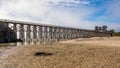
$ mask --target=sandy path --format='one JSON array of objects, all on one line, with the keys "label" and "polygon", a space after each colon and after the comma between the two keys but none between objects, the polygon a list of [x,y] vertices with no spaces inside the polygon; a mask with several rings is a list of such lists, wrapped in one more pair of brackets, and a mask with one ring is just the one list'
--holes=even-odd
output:
[{"label": "sandy path", "polygon": [[108,38],[105,37],[101,38],[89,38],[91,39],[85,38],[87,39],[82,38],[74,40],[63,41],[59,43],[75,43],[79,44],[92,45],[98,45],[102,46],[100,45],[107,46],[120,47],[120,37],[116,37]]},{"label": "sandy path", "polygon": [[[105,38],[99,39],[101,38],[93,38],[91,39],[79,39],[67,41],[65,41],[53,44],[45,45],[36,45],[28,46],[18,47],[12,48],[8,50],[4,53],[0,59],[0,68],[120,68],[120,49],[119,44],[120,38],[111,38],[109,39]],[[39,53],[38,54],[41,52],[45,52],[45,54],[36,56],[35,53]]]}]

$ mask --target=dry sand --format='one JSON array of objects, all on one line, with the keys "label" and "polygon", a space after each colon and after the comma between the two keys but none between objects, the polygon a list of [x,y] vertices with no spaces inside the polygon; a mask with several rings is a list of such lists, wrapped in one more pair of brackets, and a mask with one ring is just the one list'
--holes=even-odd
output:
[{"label": "dry sand", "polygon": [[[18,47],[13,47],[6,50],[7,49],[2,49],[0,52],[2,52],[2,54],[0,58],[0,68],[120,68],[120,38],[118,37],[114,37],[112,38],[99,38],[81,39],[83,38],[68,41],[64,41],[57,43],[46,45],[35,45],[29,46],[31,45]],[[44,53],[41,55],[42,51]]]}]

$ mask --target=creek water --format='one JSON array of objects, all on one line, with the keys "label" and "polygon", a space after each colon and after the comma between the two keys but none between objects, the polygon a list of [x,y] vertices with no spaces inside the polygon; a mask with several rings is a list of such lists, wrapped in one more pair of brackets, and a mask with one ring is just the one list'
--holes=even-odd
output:
[{"label": "creek water", "polygon": [[4,47],[11,46],[24,46],[28,45],[41,44],[48,44],[45,42],[42,43],[38,42],[18,42],[14,43],[0,43],[0,47]]},{"label": "creek water", "polygon": [[31,45],[35,43],[30,42],[32,43],[23,42],[25,43],[19,42],[15,42],[17,43],[0,43],[0,47],[4,46],[2,47],[7,46],[20,46]]}]

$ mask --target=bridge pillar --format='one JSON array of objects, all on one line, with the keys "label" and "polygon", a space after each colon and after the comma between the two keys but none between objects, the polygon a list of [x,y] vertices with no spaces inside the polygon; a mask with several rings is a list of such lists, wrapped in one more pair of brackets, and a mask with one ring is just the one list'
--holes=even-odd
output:
[{"label": "bridge pillar", "polygon": [[45,26],[45,28],[46,40],[46,41],[44,42],[49,43],[49,38],[50,32],[49,34],[50,28],[47,26]]},{"label": "bridge pillar", "polygon": [[37,43],[37,26],[35,25],[33,25],[33,43]]},{"label": "bridge pillar", "polygon": [[42,39],[42,34],[43,30],[42,32],[42,26],[39,26],[38,31],[39,29],[38,35],[39,33],[39,41],[42,45],[43,40]]},{"label": "bridge pillar", "polygon": [[34,44],[34,37],[33,34],[34,36],[33,31],[33,25],[30,25],[30,40],[31,44]]},{"label": "bridge pillar", "polygon": [[31,42],[31,30],[30,26],[32,25],[27,25],[26,30],[26,42],[29,43]]},{"label": "bridge pillar", "polygon": [[64,29],[60,28],[60,37],[59,38],[61,42],[63,39],[63,30]]},{"label": "bridge pillar", "polygon": [[64,31],[65,37],[65,39],[66,41],[68,37],[68,33],[66,28],[64,29],[65,33]]},{"label": "bridge pillar", "polygon": [[58,28],[54,27],[54,42],[58,41],[57,40],[57,29]]},{"label": "bridge pillar", "polygon": [[49,27],[49,43],[52,43],[52,27]]},{"label": "bridge pillar", "polygon": [[65,40],[65,30],[66,29],[62,28],[62,40]]},{"label": "bridge pillar", "polygon": [[13,39],[16,43],[17,41],[17,25],[15,24],[13,24]]},{"label": "bridge pillar", "polygon": [[43,26],[42,27],[42,44],[46,44],[46,42],[47,34],[46,36],[47,31],[47,27]]},{"label": "bridge pillar", "polygon": [[73,30],[71,28],[71,40],[73,37]]},{"label": "bridge pillar", "polygon": [[60,28],[58,27],[56,27],[56,33],[55,31],[56,41],[58,41],[60,40]]},{"label": "bridge pillar", "polygon": [[55,40],[55,29],[56,28],[52,27],[52,42],[56,41]]},{"label": "bridge pillar", "polygon": [[40,28],[37,24],[36,29],[36,42],[39,44],[40,35],[39,32],[40,34],[39,30],[40,32],[39,28]]},{"label": "bridge pillar", "polygon": [[24,43],[25,39],[24,34],[25,36],[24,31],[24,25],[22,24],[18,24],[20,25],[19,28],[20,28],[19,35],[20,41],[21,39]]}]

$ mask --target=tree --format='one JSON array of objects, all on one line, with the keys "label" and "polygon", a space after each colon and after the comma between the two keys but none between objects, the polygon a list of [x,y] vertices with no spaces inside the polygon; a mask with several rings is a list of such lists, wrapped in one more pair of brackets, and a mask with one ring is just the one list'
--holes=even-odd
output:
[{"label": "tree", "polygon": [[109,31],[109,32],[111,35],[112,36],[116,35],[115,34],[115,33],[114,29],[110,30]]},{"label": "tree", "polygon": [[98,28],[101,33],[102,31],[102,27],[100,27]]},{"label": "tree", "polygon": [[104,25],[102,27],[102,32],[106,32],[107,31],[107,27],[108,26]]},{"label": "tree", "polygon": [[103,32],[107,32],[107,26],[105,25],[101,26],[103,27],[95,26],[95,31]]},{"label": "tree", "polygon": [[99,27],[97,26],[95,26],[95,31],[99,31]]},{"label": "tree", "polygon": [[115,32],[113,29],[108,32],[112,35],[110,36],[120,36],[120,32]]}]

